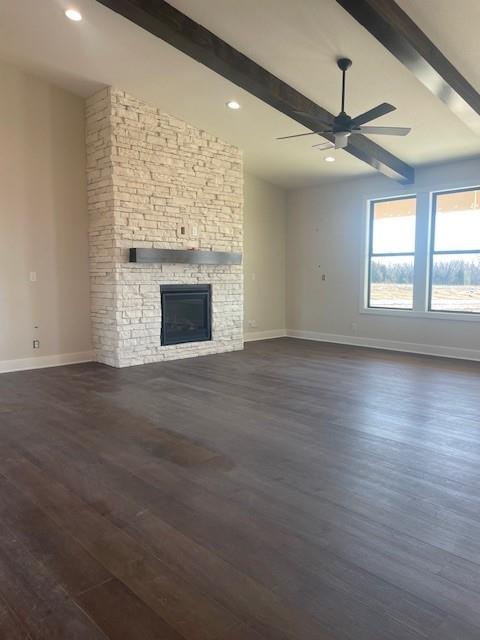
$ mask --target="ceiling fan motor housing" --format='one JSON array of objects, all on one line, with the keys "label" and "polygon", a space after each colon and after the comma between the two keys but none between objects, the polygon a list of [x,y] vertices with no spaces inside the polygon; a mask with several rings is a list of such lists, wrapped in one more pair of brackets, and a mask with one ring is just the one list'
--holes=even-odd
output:
[{"label": "ceiling fan motor housing", "polygon": [[352,124],[353,126],[352,118],[343,111],[338,115],[334,118],[333,125],[333,130],[335,141],[335,147],[339,149],[345,148],[348,144],[348,139],[352,132]]},{"label": "ceiling fan motor housing", "polygon": [[340,132],[349,132],[352,130],[352,126],[353,122],[351,117],[347,115],[343,110],[339,115],[334,118],[333,123],[333,133]]}]

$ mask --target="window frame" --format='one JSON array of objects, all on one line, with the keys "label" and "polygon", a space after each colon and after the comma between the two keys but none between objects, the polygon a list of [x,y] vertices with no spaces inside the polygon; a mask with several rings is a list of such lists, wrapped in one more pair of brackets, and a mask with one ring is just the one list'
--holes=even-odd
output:
[{"label": "window frame", "polygon": [[[428,185],[418,185],[415,189],[403,188],[376,189],[363,192],[360,217],[362,242],[358,258],[358,285],[360,294],[358,298],[358,314],[380,316],[400,319],[438,321],[442,323],[480,323],[480,317],[476,313],[428,311],[429,259],[431,236],[432,208],[433,194],[437,193],[478,189],[477,176],[471,179],[451,180],[432,182]],[[417,198],[416,253],[414,295],[414,310],[368,307],[367,291],[368,283],[368,267],[370,212],[370,202],[400,198],[404,196]]]},{"label": "window frame", "polygon": [[434,261],[435,255],[457,255],[480,254],[480,248],[469,250],[461,250],[435,251],[435,233],[436,225],[437,203],[438,196],[455,193],[463,193],[471,191],[480,191],[480,186],[472,186],[454,189],[431,191],[430,219],[430,232],[428,246],[428,277],[426,293],[427,307],[426,311],[427,315],[433,314],[466,315],[480,320],[480,311],[453,310],[441,309],[432,309],[433,275]]},{"label": "window frame", "polygon": [[413,268],[415,274],[416,248],[416,234],[417,212],[415,212],[415,227],[414,248],[413,252],[374,253],[373,248],[374,219],[375,207],[376,203],[393,202],[403,200],[415,199],[415,203],[417,207],[417,194],[401,195],[383,198],[369,199],[368,220],[367,249],[367,274],[366,272],[367,281],[365,305],[366,310],[374,312],[381,311],[392,311],[401,313],[414,311],[414,297],[415,277],[412,283],[412,306],[407,308],[398,307],[376,306],[371,306],[371,284],[372,258],[377,257],[413,257]]}]

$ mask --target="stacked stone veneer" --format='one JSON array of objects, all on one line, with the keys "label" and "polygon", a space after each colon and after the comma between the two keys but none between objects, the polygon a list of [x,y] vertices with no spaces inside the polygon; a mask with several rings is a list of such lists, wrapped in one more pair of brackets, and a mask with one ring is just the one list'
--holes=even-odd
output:
[{"label": "stacked stone veneer", "polygon": [[[243,252],[243,170],[240,150],[219,139],[120,91],[110,88],[101,91],[87,100],[87,154],[92,332],[97,361],[119,367],[227,351],[243,348],[242,322],[243,318],[243,271],[241,266],[221,266],[166,264],[143,265],[128,262],[128,249],[134,247],[217,250]],[[212,284],[212,341],[164,346],[160,344],[161,315],[160,284]]]}]

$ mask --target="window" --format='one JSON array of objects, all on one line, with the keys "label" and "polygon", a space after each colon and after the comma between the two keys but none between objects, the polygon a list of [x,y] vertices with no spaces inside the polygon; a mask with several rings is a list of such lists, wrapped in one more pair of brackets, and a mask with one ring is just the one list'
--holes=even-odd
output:
[{"label": "window", "polygon": [[368,284],[368,307],[375,308],[413,310],[413,293],[415,250],[416,207],[416,198],[411,196],[396,199],[373,201],[370,205]]},{"label": "window", "polygon": [[368,257],[366,266],[368,274],[365,302],[368,309],[377,310],[381,313],[395,313],[417,315],[437,314],[438,319],[451,314],[463,314],[463,320],[480,321],[480,186],[469,188],[430,193],[423,191],[415,195],[369,201]]},{"label": "window", "polygon": [[480,313],[480,188],[466,190],[438,193],[434,194],[433,201],[430,268],[429,311]]}]

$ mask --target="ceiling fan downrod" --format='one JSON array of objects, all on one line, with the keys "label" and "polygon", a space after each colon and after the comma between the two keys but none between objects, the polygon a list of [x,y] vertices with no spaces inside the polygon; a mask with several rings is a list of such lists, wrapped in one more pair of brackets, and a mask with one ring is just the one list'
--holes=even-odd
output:
[{"label": "ceiling fan downrod", "polygon": [[345,114],[345,104],[346,82],[346,72],[352,64],[352,60],[347,58],[338,58],[337,61],[337,65],[342,72],[342,91],[341,108],[341,112]]}]

